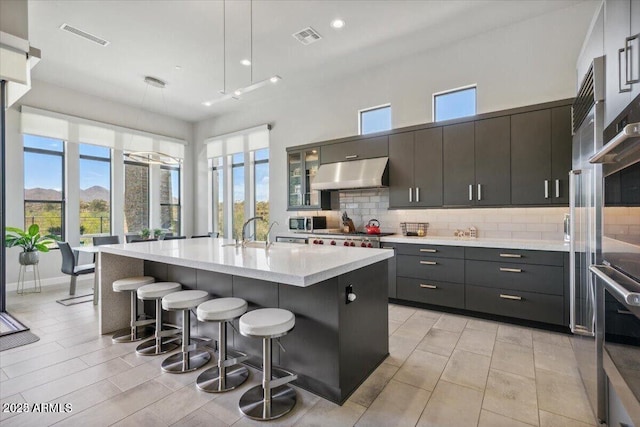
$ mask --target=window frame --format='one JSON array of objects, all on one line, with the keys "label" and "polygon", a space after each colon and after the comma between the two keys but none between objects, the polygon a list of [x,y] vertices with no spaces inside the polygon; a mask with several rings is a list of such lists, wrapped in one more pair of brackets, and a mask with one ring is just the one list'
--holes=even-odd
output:
[{"label": "window frame", "polygon": [[[90,155],[80,153],[80,145],[94,145],[92,144],[78,143],[78,191],[81,191],[81,185],[80,162],[83,160],[97,161],[104,162],[109,164],[109,181],[110,185],[109,192],[109,234],[111,234],[114,227],[113,220],[113,202],[112,204],[113,196],[113,158],[114,156],[113,149],[109,149],[109,158]],[[79,213],[79,221],[78,228],[83,223]],[[82,239],[84,235],[80,233],[80,239]],[[103,148],[109,148],[107,147],[99,146]],[[105,233],[100,233],[101,235],[105,235]]]},{"label": "window frame", "polygon": [[438,92],[432,94],[432,122],[437,122],[436,115],[436,97],[446,95],[473,89],[474,89],[474,112],[472,115],[456,117],[439,121],[454,120],[465,117],[469,117],[477,115],[477,83],[468,85],[459,87]]},{"label": "window frame", "polygon": [[[257,179],[256,166],[266,164],[269,172],[269,179],[270,177],[270,171],[269,164],[271,151],[270,148],[263,148],[258,150],[254,150],[252,153],[253,165],[252,164],[253,174],[253,189],[253,210],[255,215],[257,215],[257,206],[259,201],[257,199]],[[262,150],[268,150],[268,156],[264,159],[256,160],[255,156],[256,152]],[[271,210],[270,212],[271,205],[269,204],[269,218],[271,215]],[[266,198],[268,203],[269,201],[270,195]],[[256,229],[256,235],[258,234]]]},{"label": "window frame", "polygon": [[[151,220],[151,196],[150,192],[151,180],[151,168],[148,163],[138,162],[130,160],[126,160],[126,156],[123,152],[123,200],[126,193],[126,166],[130,165],[146,167],[148,171],[147,178],[147,227],[145,228],[150,228]],[[139,233],[141,230],[134,231],[130,230],[126,230],[124,234]],[[123,207],[123,221],[126,221],[126,216],[124,213],[124,205]]]},{"label": "window frame", "polygon": [[[358,135],[368,135],[373,133],[382,132],[388,131],[393,129],[392,120],[392,115],[391,102],[383,104],[358,110]],[[386,129],[375,132],[367,133],[366,134],[362,132],[362,118],[363,114],[369,112],[377,110],[386,109],[384,108],[389,108],[389,113],[390,125],[389,129]]]},{"label": "window frame", "polygon": [[[53,138],[46,138],[56,140],[62,142],[62,151],[49,150],[40,148],[26,147],[24,144],[24,135],[39,137],[37,135],[23,134],[23,163],[26,162],[25,155],[28,151],[30,153],[56,156],[60,157],[61,167],[61,200],[55,200],[28,199],[24,196],[25,192],[24,171],[23,172],[23,215],[25,230],[27,225],[26,204],[29,203],[47,203],[60,205],[61,217],[61,226],[60,237],[61,241],[66,241],[66,163],[65,165],[67,147],[66,146],[66,141]],[[54,234],[47,231],[45,234]],[[44,230],[41,230],[41,234],[43,234]],[[56,246],[51,248],[58,248]]]},{"label": "window frame", "polygon": [[181,188],[182,180],[182,170],[181,165],[160,165],[160,173],[162,173],[162,170],[177,171],[178,175],[178,203],[162,203],[162,199],[160,197],[160,213],[162,216],[162,207],[177,207],[178,217],[177,221],[178,225],[177,230],[173,231],[180,235],[182,234],[182,214],[181,210],[182,194]]}]

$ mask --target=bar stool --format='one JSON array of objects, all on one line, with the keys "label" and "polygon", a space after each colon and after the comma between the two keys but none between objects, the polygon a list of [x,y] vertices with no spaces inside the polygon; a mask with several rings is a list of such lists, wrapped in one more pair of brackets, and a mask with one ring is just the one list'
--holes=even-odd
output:
[{"label": "bar stool", "polygon": [[162,299],[162,309],[169,311],[182,311],[183,320],[182,325],[182,351],[167,358],[163,361],[161,367],[163,371],[173,373],[183,373],[193,371],[203,366],[209,361],[211,357],[208,351],[198,349],[198,343],[203,340],[190,337],[190,310],[195,308],[210,298],[208,292],[200,290],[185,290],[165,295]]},{"label": "bar stool", "polygon": [[285,335],[292,330],[295,324],[295,317],[290,311],[276,308],[266,308],[252,311],[243,315],[239,322],[239,330],[242,335],[249,337],[263,338],[263,377],[262,384],[254,387],[245,392],[240,399],[239,406],[244,415],[252,419],[266,421],[281,417],[291,411],[296,403],[296,395],[295,390],[286,384],[297,379],[297,375],[289,373],[285,376],[272,380],[271,340]]},{"label": "bar stool", "polygon": [[247,302],[239,298],[218,298],[201,303],[197,309],[197,317],[200,322],[218,322],[219,335],[218,342],[219,353],[217,366],[208,369],[198,376],[196,383],[197,387],[203,391],[215,393],[233,390],[246,381],[250,372],[247,368],[238,364],[248,359],[246,355],[242,354],[238,357],[227,359],[227,349],[226,328],[228,322],[243,315],[247,310]]},{"label": "bar stool", "polygon": [[[155,282],[155,278],[150,276],[142,276],[138,277],[132,277],[120,279],[113,282],[112,286],[113,292],[129,292],[131,299],[130,303],[131,307],[131,316],[130,327],[118,331],[112,336],[112,340],[119,343],[126,342],[132,342],[137,341],[151,337],[154,332],[152,327],[146,326],[154,323],[154,319],[138,320],[138,303],[136,297],[137,292],[140,287],[151,284]],[[98,292],[97,288],[94,292]]]},{"label": "bar stool", "polygon": [[[157,282],[152,284],[146,285],[138,288],[137,293],[138,299],[143,301],[150,300],[155,301],[155,334],[152,339],[142,342],[136,349],[136,354],[144,356],[150,356],[162,354],[173,350],[177,348],[180,337],[178,336],[179,330],[175,329],[162,330],[162,298],[166,295],[182,290],[182,284],[174,282]],[[164,337],[172,337],[167,340],[163,340]]]}]

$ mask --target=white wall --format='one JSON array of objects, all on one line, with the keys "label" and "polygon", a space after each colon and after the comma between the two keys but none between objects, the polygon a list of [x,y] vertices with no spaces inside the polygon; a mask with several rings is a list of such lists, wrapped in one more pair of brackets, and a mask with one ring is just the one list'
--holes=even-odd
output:
[{"label": "white wall", "polygon": [[[251,127],[263,123],[271,123],[270,187],[271,219],[279,221],[281,231],[286,223],[286,147],[357,134],[357,110],[390,102],[392,106],[392,127],[397,128],[431,121],[431,93],[476,83],[478,87],[477,112],[481,113],[573,97],[576,86],[576,61],[598,3],[584,2],[571,7],[492,31],[373,69],[332,81],[325,81],[296,88],[294,95],[272,99],[257,104],[244,106],[239,112],[202,121],[196,124],[194,154],[197,166],[195,179],[196,191],[200,195],[208,191],[204,138]],[[201,197],[196,200],[195,232],[211,230],[206,197]],[[452,215],[463,215],[465,210],[452,210]],[[283,76],[281,84],[286,85],[287,76]]]},{"label": "white wall", "polygon": [[[22,138],[20,131],[20,106],[25,105],[136,129],[186,140],[190,145],[193,140],[193,124],[179,119],[148,112],[132,107],[34,80],[32,89],[19,102],[7,111],[7,133],[6,162],[7,202],[6,225],[22,227],[24,223],[23,196],[23,161]],[[185,150],[184,172],[182,182],[183,231],[187,236],[192,233],[193,218],[192,211],[189,207],[193,205],[193,174],[188,172],[194,169],[191,147],[187,146]],[[58,250],[40,255],[39,268],[44,285],[69,280],[60,273],[61,258]],[[7,282],[11,290],[17,281],[19,267],[17,261],[19,248],[7,249]],[[123,235],[123,212],[113,208],[114,234]],[[77,213],[69,211],[73,206],[77,206],[77,197],[69,192],[68,197],[72,207],[67,206],[68,214],[77,217]],[[123,192],[122,180],[116,180],[111,192]],[[67,178],[77,177],[77,171],[70,165]],[[78,233],[68,236],[72,245],[78,244]],[[114,162],[115,167],[114,173],[123,176],[122,166]],[[117,199],[113,206],[122,206],[123,196],[114,195]]]}]

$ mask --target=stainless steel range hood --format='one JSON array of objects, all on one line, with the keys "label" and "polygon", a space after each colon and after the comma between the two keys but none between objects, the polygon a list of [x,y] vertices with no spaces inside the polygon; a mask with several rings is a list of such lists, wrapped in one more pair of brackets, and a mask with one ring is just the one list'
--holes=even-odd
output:
[{"label": "stainless steel range hood", "polygon": [[315,177],[311,183],[311,190],[340,190],[388,187],[388,157],[375,158],[326,164],[320,166]]}]

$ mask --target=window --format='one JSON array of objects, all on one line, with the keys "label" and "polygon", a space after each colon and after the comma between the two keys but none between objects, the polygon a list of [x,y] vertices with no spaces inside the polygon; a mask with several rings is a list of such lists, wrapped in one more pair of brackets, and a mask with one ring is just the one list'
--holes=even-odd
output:
[{"label": "window", "polygon": [[359,111],[359,131],[361,135],[383,131],[391,129],[391,108],[390,104],[375,107]]},{"label": "window", "polygon": [[25,230],[32,224],[38,224],[42,233],[57,235],[61,240],[65,238],[64,221],[65,204],[64,189],[64,141],[25,134],[23,139],[24,145],[24,204]]},{"label": "window", "polygon": [[89,244],[94,236],[111,235],[111,152],[110,148],[84,144],[79,144],[79,156],[80,220],[80,238],[81,244]]},{"label": "window", "polygon": [[254,185],[255,191],[255,214],[262,217],[265,221],[260,221],[256,223],[256,240],[266,241],[269,223],[269,148],[254,151],[254,173],[255,181]]},{"label": "window", "polygon": [[213,204],[213,231],[218,232],[221,237],[225,237],[224,218],[224,193],[225,184],[223,162],[222,156],[211,160],[212,172],[212,186],[213,190],[212,194],[213,198],[212,202]]},{"label": "window", "polygon": [[232,155],[232,205],[233,203],[232,222],[233,235],[232,237],[240,239],[242,234],[242,229],[245,219],[245,178],[244,157],[244,153],[237,153]]},{"label": "window", "polygon": [[180,209],[181,205],[180,188],[180,166],[161,166],[160,171],[160,206],[161,228],[172,232],[176,235],[180,235],[181,225],[181,220]]},{"label": "window", "polygon": [[440,121],[475,115],[476,113],[476,86],[471,86],[433,94],[433,121]]},{"label": "window", "polygon": [[129,161],[125,161],[124,171],[125,170],[124,188],[125,192],[124,199],[124,229],[125,233],[139,232],[144,228],[149,228],[149,168],[148,164]]}]

